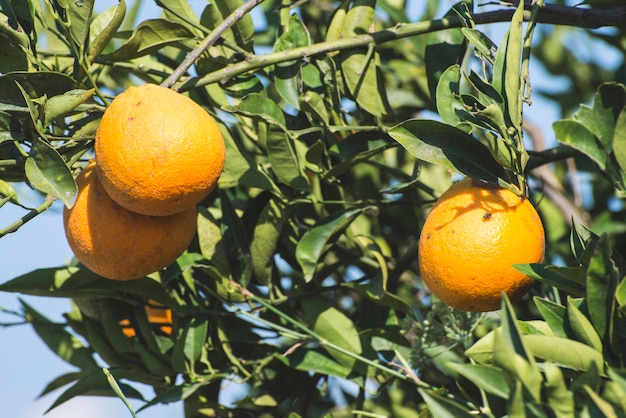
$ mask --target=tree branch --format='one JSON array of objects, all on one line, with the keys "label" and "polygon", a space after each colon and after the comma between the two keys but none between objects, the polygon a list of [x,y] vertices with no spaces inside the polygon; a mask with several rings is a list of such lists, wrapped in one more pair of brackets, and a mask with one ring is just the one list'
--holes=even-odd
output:
[{"label": "tree branch", "polygon": [[[407,37],[429,33],[452,28],[459,28],[464,26],[464,20],[456,16],[451,16],[437,20],[404,24],[400,24],[380,31],[332,41],[323,42],[290,50],[266,54],[252,57],[241,62],[231,64],[198,78],[190,78],[176,90],[181,91],[186,91],[199,87],[226,80],[241,74],[280,63],[338,51],[364,47],[372,44],[377,45]],[[551,5],[547,5],[542,8],[537,17],[537,22],[541,23],[574,26],[584,28],[597,28],[603,26],[626,27],[626,7],[612,10],[580,9],[582,8]],[[499,10],[490,12],[480,13],[473,16],[475,24],[484,24],[510,21],[515,10]],[[531,17],[529,12],[525,18]]]},{"label": "tree branch", "polygon": [[238,21],[242,19],[245,14],[264,0],[249,0],[236,9],[217,26],[200,44],[200,45],[190,52],[181,63],[169,77],[160,84],[163,87],[169,88],[176,83],[179,79],[204,52],[217,42],[224,32]]}]

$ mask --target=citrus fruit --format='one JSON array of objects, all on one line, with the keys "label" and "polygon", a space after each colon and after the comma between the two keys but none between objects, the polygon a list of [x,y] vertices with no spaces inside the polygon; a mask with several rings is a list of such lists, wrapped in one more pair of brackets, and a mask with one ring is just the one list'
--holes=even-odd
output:
[{"label": "citrus fruit", "polygon": [[[158,328],[163,334],[170,335],[172,334],[172,310],[153,300],[149,300],[147,305],[144,306],[146,316],[149,323],[158,327]],[[136,332],[129,319],[124,319],[118,322],[122,329],[122,331],[125,336],[129,338],[136,336]]]},{"label": "citrus fruit", "polygon": [[123,208],[110,198],[100,183],[94,163],[90,163],[77,178],[79,191],[75,204],[71,209],[64,208],[63,218],[66,237],[70,247],[79,261],[92,271],[106,278],[117,280],[129,280],[139,278],[164,268],[173,262],[185,251],[195,234],[197,211],[195,207],[178,214],[160,217],[142,215]]},{"label": "citrus fruit", "polygon": [[182,212],[196,205],[210,193],[216,185],[224,166],[225,154],[225,144],[217,123],[202,107],[189,98],[169,89],[150,84],[130,87],[115,98],[104,113],[96,134],[95,148],[98,173],[104,187],[113,200],[125,208],[144,215],[162,216]]},{"label": "citrus fruit", "polygon": [[522,263],[539,263],[544,259],[545,235],[541,220],[532,204],[526,199],[505,188],[473,179],[465,179],[452,185],[437,201],[428,215],[421,232],[419,243],[419,264],[422,277],[432,293],[445,303],[455,308],[478,312],[500,309],[502,292],[506,293],[512,301],[519,300],[533,285],[533,279],[515,269],[512,265]]}]

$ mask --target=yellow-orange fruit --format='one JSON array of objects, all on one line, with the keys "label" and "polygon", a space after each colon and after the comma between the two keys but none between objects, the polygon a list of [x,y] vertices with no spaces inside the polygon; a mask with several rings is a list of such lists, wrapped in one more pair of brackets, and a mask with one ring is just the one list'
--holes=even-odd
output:
[{"label": "yellow-orange fruit", "polygon": [[63,218],[66,236],[69,245],[78,260],[89,269],[106,278],[117,280],[129,280],[139,278],[164,268],[175,261],[187,248],[195,234],[197,213],[195,206],[181,213],[169,216],[157,217],[142,215],[123,208],[110,198],[100,183],[95,164],[90,163],[77,178],[79,191],[75,205],[70,209],[64,208]]},{"label": "yellow-orange fruit", "polygon": [[[153,300],[149,300],[148,304],[144,308],[148,322],[158,327],[158,328],[163,334],[170,335],[172,334],[172,326],[173,322],[172,317],[172,310]],[[136,330],[133,328],[129,319],[125,319],[118,322],[122,328],[122,331],[125,336],[130,338],[136,336]]]},{"label": "yellow-orange fruit", "polygon": [[438,200],[428,215],[420,235],[418,255],[421,274],[426,284],[435,296],[448,305],[463,310],[481,312],[500,309],[502,292],[506,293],[512,301],[518,300],[529,290],[534,280],[515,269],[513,264],[538,263],[543,260],[545,248],[545,233],[540,217],[531,203],[508,189],[472,179],[465,179],[452,185]]},{"label": "yellow-orange fruit", "polygon": [[217,123],[203,108],[189,98],[169,89],[150,84],[137,87],[130,87],[114,99],[105,112],[96,134],[95,148],[98,171],[102,182],[109,195],[119,204],[129,210],[146,215],[161,216],[182,212],[196,205],[214,189],[224,167],[225,145]]}]

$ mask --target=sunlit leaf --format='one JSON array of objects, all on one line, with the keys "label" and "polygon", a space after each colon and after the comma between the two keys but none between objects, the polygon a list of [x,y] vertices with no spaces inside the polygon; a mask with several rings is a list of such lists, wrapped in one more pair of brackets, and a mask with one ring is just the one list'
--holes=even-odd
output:
[{"label": "sunlit leaf", "polygon": [[158,50],[165,46],[174,44],[179,41],[191,38],[195,35],[185,26],[179,23],[163,19],[151,19],[144,21],[137,26],[130,37],[119,48],[113,52],[102,56],[102,58],[112,61],[124,61],[146,55]]},{"label": "sunlit leaf", "polygon": [[44,193],[50,194],[62,201],[66,207],[71,208],[74,204],[77,194],[77,188],[76,183],[70,171],[65,162],[55,149],[43,140],[38,138],[34,141],[25,164],[25,169],[26,175],[30,183],[38,190]]},{"label": "sunlit leaf", "polygon": [[88,56],[87,58],[89,62],[93,63],[100,54],[107,46],[112,39],[118,29],[119,29],[126,14],[126,5],[125,0],[119,0],[119,4],[112,6],[96,16],[91,23],[90,27]]},{"label": "sunlit leaf", "polygon": [[[285,102],[299,110],[299,100],[301,93],[301,84],[300,63],[296,61],[290,61],[275,65],[274,82],[277,90]],[[274,52],[290,50],[295,48],[309,46],[311,42],[310,36],[307,29],[295,12],[290,18],[287,29],[276,41],[273,47]]]},{"label": "sunlit leaf", "polygon": [[[362,348],[358,332],[353,322],[349,318],[336,308],[327,306],[327,302],[322,299],[314,299],[304,301],[302,305],[308,322],[312,325],[312,330],[318,335],[329,342],[351,353],[358,355],[362,353]],[[348,354],[322,343],[321,345],[327,350],[330,355],[342,365],[352,369],[356,361],[356,359]]]}]

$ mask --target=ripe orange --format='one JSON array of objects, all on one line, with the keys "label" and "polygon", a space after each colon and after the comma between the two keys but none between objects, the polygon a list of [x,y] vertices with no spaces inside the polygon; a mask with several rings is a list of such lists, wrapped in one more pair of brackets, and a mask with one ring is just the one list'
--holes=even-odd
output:
[{"label": "ripe orange", "polygon": [[224,167],[225,153],[225,144],[217,123],[203,108],[189,98],[169,89],[150,84],[137,87],[131,87],[116,97],[105,112],[96,134],[95,150],[98,173],[107,192],[118,204],[129,210],[146,215],[161,216],[182,212],[196,205],[213,190]]},{"label": "ripe orange", "polygon": [[68,243],[79,261],[92,271],[106,278],[117,280],[129,280],[139,278],[164,268],[173,262],[185,251],[195,234],[197,211],[195,207],[178,214],[162,217],[155,217],[143,215],[129,211],[121,207],[107,195],[99,180],[94,163],[90,163],[77,178],[79,190],[75,205],[70,209],[65,208],[63,216],[65,231]]},{"label": "ripe orange", "polygon": [[[144,308],[149,323],[156,325],[161,332],[167,335],[172,335],[172,310],[153,300],[149,300],[148,304]],[[134,328],[133,328],[129,319],[124,319],[119,322],[120,326],[122,326],[122,331],[125,336],[129,338],[133,337],[137,334]]]},{"label": "ripe orange", "polygon": [[544,256],[545,240],[543,225],[535,209],[529,201],[504,188],[472,179],[464,179],[450,187],[438,200],[428,215],[420,235],[419,248],[419,264],[422,277],[432,293],[445,303],[453,307],[469,311],[483,312],[499,309],[501,305],[501,295],[504,291],[512,301],[518,300],[529,290],[534,280],[511,266],[520,263],[537,263],[542,261]]}]

